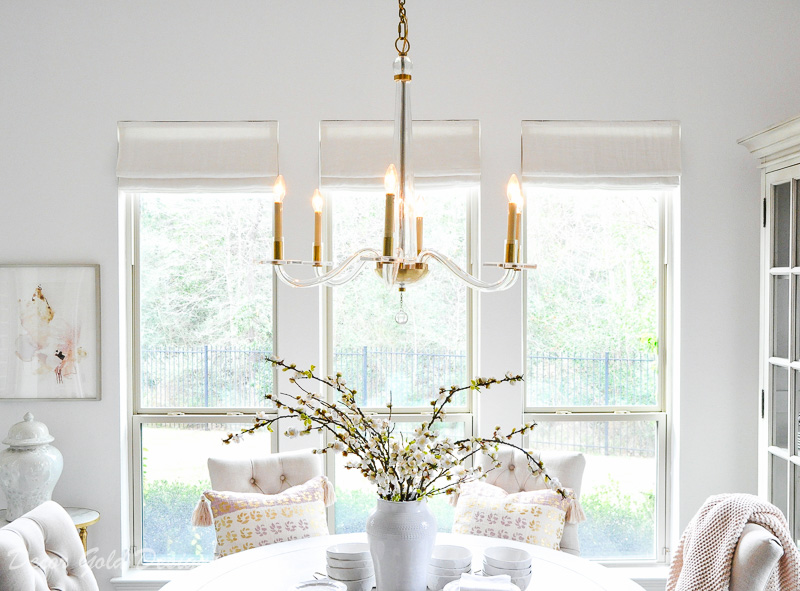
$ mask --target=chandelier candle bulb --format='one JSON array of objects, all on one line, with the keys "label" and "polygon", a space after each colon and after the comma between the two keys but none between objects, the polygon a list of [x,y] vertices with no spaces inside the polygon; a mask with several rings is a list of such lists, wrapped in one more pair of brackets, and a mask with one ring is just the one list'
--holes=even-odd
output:
[{"label": "chandelier candle bulb", "polygon": [[321,254],[322,246],[322,213],[324,201],[319,189],[316,189],[312,198],[312,205],[314,212],[315,221],[314,230],[313,257],[313,262],[318,263],[322,260]]},{"label": "chandelier candle bulb", "polygon": [[517,262],[517,244],[519,228],[518,225],[521,221],[518,217],[518,213],[521,210],[520,206],[522,201],[521,194],[521,188],[517,176],[512,173],[507,186],[508,209],[507,232],[505,260],[506,263],[512,263]]},{"label": "chandelier candle bulb", "polygon": [[416,223],[417,245],[417,255],[423,250],[423,231],[425,207],[425,201],[424,197],[420,195],[416,201]]},{"label": "chandelier candle bulb", "polygon": [[283,200],[285,196],[286,190],[284,179],[282,175],[278,175],[273,188],[274,194],[274,259],[279,260],[283,260],[284,251],[283,247],[284,243],[283,228]]},{"label": "chandelier candle bulb", "polygon": [[385,212],[384,244],[383,249],[383,256],[393,256],[393,240],[395,220],[395,196],[397,188],[397,174],[395,166],[392,163],[388,168],[384,180],[384,186],[386,191]]}]

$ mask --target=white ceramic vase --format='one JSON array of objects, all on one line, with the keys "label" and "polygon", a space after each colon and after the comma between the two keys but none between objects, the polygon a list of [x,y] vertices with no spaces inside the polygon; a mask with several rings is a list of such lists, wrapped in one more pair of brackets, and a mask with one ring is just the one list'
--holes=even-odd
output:
[{"label": "white ceramic vase", "polygon": [[435,541],[437,527],[435,518],[424,501],[394,502],[378,499],[376,508],[367,519],[366,530],[376,576],[376,591],[425,591],[427,586],[427,571]]},{"label": "white ceramic vase", "polygon": [[63,470],[63,457],[59,450],[48,444],[54,440],[44,423],[36,421],[31,413],[26,413],[23,421],[12,426],[7,437],[2,442],[10,447],[0,452],[0,485],[6,497],[7,503],[6,520],[12,521],[45,502],[51,500],[51,494]]}]

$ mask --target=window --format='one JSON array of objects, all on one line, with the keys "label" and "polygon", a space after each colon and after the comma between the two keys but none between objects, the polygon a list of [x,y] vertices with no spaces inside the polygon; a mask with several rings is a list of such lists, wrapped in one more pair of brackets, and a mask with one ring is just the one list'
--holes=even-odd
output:
[{"label": "window", "polygon": [[[439,387],[465,383],[472,374],[472,294],[443,268],[433,263],[425,280],[411,286],[401,295],[396,288],[389,291],[372,271],[366,271],[353,282],[327,291],[328,328],[327,362],[332,370],[343,374],[349,385],[359,392],[360,402],[375,412],[386,412],[389,400],[393,405],[393,417],[399,429],[411,431],[422,419]],[[330,257],[337,261],[361,247],[382,245],[384,205],[383,175],[391,157],[392,126],[390,122],[323,122],[321,150],[322,188],[330,207]],[[437,142],[448,141],[457,144],[459,152],[469,154],[468,163],[478,160],[478,122],[415,122],[415,154],[425,167],[416,167],[416,194],[425,197],[425,245],[440,250],[468,268],[474,257],[469,241],[480,187],[477,171],[457,174],[439,158],[419,158],[420,154],[430,154]],[[363,530],[366,518],[374,507],[374,493],[354,471],[344,469],[344,460],[329,458],[328,472],[335,480],[337,499],[333,527],[337,533]],[[441,428],[461,436],[472,434],[471,400],[465,394]],[[442,496],[429,502],[441,531],[451,531],[453,509]],[[375,151],[363,158],[343,143],[356,136]],[[335,155],[344,153],[350,155],[346,163],[338,162]],[[407,323],[397,323],[397,315],[407,315]]]},{"label": "window", "polygon": [[[528,261],[538,263],[537,271],[528,275],[525,286],[526,416],[539,423],[527,443],[532,448],[581,452],[588,458],[580,496],[588,520],[580,526],[581,552],[584,557],[608,561],[664,561],[666,557],[666,358],[668,273],[668,220],[677,181],[674,169],[635,174],[648,166],[632,157],[677,152],[677,127],[669,122],[615,123],[527,122],[523,129],[523,172],[527,200],[526,240]],[[650,149],[625,149],[625,142],[636,136]],[[575,163],[575,154],[582,154],[583,161]],[[547,150],[551,157],[540,156]]]},{"label": "window", "polygon": [[[272,145],[276,141],[277,125],[262,122],[249,124],[120,124],[120,187],[130,212],[132,288],[131,327],[133,522],[135,558],[142,567],[211,561],[215,542],[213,528],[195,528],[190,525],[191,514],[203,490],[210,488],[206,458],[265,454],[275,449],[274,434],[260,433],[233,447],[222,445],[224,435],[252,424],[252,414],[265,409],[264,395],[273,391],[274,371],[263,359],[274,352],[274,278],[271,266],[258,264],[272,249],[272,198],[270,194],[277,159],[264,158],[269,167],[243,173],[219,168],[218,152],[232,150],[231,142],[239,145],[238,157],[253,152],[250,142]],[[147,159],[164,144],[171,146],[172,161]],[[130,166],[143,163],[148,170],[132,170]]]}]

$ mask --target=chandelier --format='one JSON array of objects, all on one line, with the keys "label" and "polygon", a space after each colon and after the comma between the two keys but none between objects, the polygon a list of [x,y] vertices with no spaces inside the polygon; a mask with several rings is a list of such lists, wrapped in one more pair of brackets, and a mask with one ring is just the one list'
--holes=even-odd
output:
[{"label": "chandelier", "polygon": [[[274,187],[274,258],[263,263],[273,264],[279,278],[292,287],[339,286],[355,278],[368,263],[374,264],[376,272],[388,288],[397,286],[402,296],[407,286],[423,279],[428,273],[429,262],[435,261],[447,269],[469,288],[483,292],[501,291],[510,288],[517,280],[519,273],[537,266],[521,263],[520,251],[523,198],[520,184],[516,175],[511,175],[507,188],[508,206],[508,220],[503,262],[485,263],[485,266],[503,269],[503,275],[495,282],[485,282],[462,269],[453,259],[438,251],[423,247],[424,199],[415,196],[412,160],[412,121],[410,103],[410,88],[412,65],[409,56],[408,25],[405,8],[405,0],[399,0],[398,36],[394,44],[399,56],[394,60],[394,79],[396,83],[396,98],[393,149],[394,162],[389,165],[384,179],[385,199],[384,235],[382,249],[366,247],[355,251],[337,265],[323,261],[322,227],[323,197],[318,188],[313,194],[312,203],[315,219],[312,261],[288,260],[284,258],[283,213],[283,201],[286,194],[286,184],[281,174],[277,177]],[[285,268],[291,265],[311,265],[316,276],[306,279],[291,277]]]}]

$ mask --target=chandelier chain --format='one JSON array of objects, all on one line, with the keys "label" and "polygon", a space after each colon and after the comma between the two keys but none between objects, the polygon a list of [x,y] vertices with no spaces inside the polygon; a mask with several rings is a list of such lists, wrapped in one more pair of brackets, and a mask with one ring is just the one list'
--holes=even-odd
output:
[{"label": "chandelier chain", "polygon": [[405,4],[405,0],[399,0],[399,12],[398,37],[395,42],[395,47],[400,56],[406,56],[410,48],[410,43],[408,40],[408,24],[406,16]]}]

